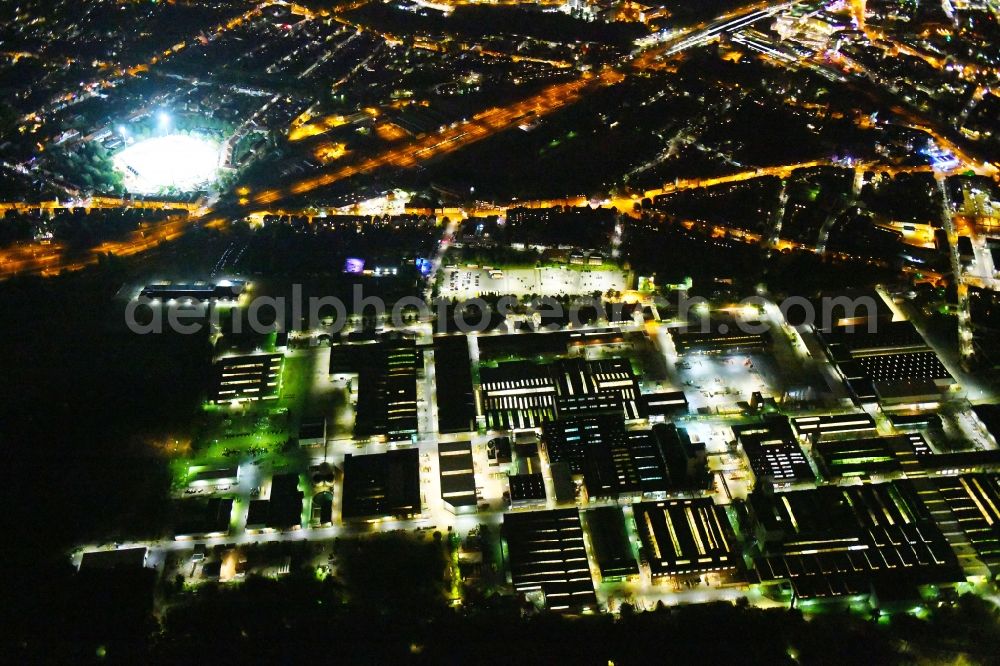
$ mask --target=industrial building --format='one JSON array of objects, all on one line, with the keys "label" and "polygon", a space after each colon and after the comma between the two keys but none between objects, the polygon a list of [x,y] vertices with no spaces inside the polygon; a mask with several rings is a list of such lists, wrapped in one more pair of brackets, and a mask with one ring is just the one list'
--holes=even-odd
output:
[{"label": "industrial building", "polygon": [[671,330],[670,335],[678,354],[728,354],[761,352],[767,349],[770,343],[770,336],[767,332],[757,333],[743,332],[735,325],[724,324],[718,325],[709,324],[707,331],[684,328]]},{"label": "industrial building", "polygon": [[641,400],[647,417],[652,421],[662,421],[677,416],[689,413],[689,403],[683,391],[668,391],[662,392],[643,394]]},{"label": "industrial building", "polygon": [[419,452],[417,448],[392,450],[382,454],[361,455],[346,455],[344,463],[343,502],[342,514],[344,520],[364,519],[368,520],[392,517],[411,517],[421,513],[421,499],[419,469]]},{"label": "industrial building", "polygon": [[[933,484],[943,502],[942,510],[948,512],[943,518],[944,523],[953,527],[962,535],[974,552],[973,567],[980,562],[985,571],[973,571],[993,577],[1000,575],[1000,476],[993,474],[970,474],[934,478]],[[962,557],[967,572],[972,568]]]},{"label": "industrial building", "polygon": [[304,494],[299,488],[299,476],[295,474],[276,474],[272,479],[268,498],[251,500],[248,511],[247,524],[247,529],[260,528],[268,528],[278,530],[294,529],[300,527],[302,523],[302,513]]},{"label": "industrial building", "polygon": [[765,480],[775,483],[789,483],[801,481],[812,481],[815,476],[801,448],[795,438],[787,417],[769,417],[760,423],[734,426],[733,430],[738,444],[748,458],[752,470],[758,480]]},{"label": "industrial building", "polygon": [[186,498],[175,502],[174,506],[177,517],[175,523],[175,533],[177,537],[188,536],[186,537],[226,534],[229,530],[234,499],[230,498],[213,498]]},{"label": "industrial building", "polygon": [[626,530],[624,513],[621,507],[613,506],[606,506],[588,510],[583,514],[595,561],[600,571],[602,580],[617,580],[630,578],[638,575],[639,571],[635,555]]},{"label": "industrial building", "polygon": [[84,552],[79,569],[81,572],[99,570],[131,570],[140,569],[145,566],[149,552],[148,547],[130,547],[108,550]]},{"label": "industrial building", "polygon": [[[911,481],[894,481],[887,483],[844,486],[823,486],[814,489],[774,493],[759,490],[751,495],[749,505],[753,519],[752,528],[762,551],[755,560],[756,572],[762,582],[789,584],[794,599],[831,598],[872,594],[874,584],[877,589],[913,588],[921,584],[953,582],[964,579],[957,559]],[[917,596],[914,592],[907,592],[908,598]]]},{"label": "industrial building", "polygon": [[190,301],[201,303],[219,301],[235,302],[239,299],[245,288],[245,283],[240,282],[221,281],[217,283],[153,283],[142,288],[140,296],[151,300],[164,302],[175,301],[183,302]]},{"label": "industrial building", "polygon": [[512,474],[508,476],[508,482],[510,501],[512,508],[523,508],[544,506],[547,498],[543,474],[539,473]]},{"label": "industrial building", "polygon": [[877,430],[875,421],[870,415],[864,412],[857,413],[792,417],[791,423],[795,432],[801,436],[807,436],[816,440],[824,438],[856,433],[873,433]]},{"label": "industrial building", "polygon": [[602,360],[562,359],[549,364],[537,364],[525,361],[500,363],[494,367],[484,366],[480,367],[481,400],[480,411],[489,429],[535,428],[550,420],[577,415],[621,414],[627,419],[637,419],[645,416],[644,406],[636,377],[628,360],[615,358]]},{"label": "industrial building", "polygon": [[477,494],[471,442],[467,441],[459,442],[442,442],[438,444],[439,469],[442,500],[448,509],[454,513],[474,512],[477,507]]},{"label": "industrial building", "polygon": [[644,494],[666,491],[669,486],[665,457],[655,437],[648,431],[627,431],[622,416],[607,415],[548,422],[543,429],[543,438],[550,462],[567,463],[572,473],[581,477],[590,498],[640,497]]},{"label": "industrial building", "polygon": [[583,531],[578,511],[574,509],[559,509],[546,511],[518,512],[504,515],[503,530],[514,588],[521,593],[541,591],[548,609],[558,611],[581,610],[596,606],[596,596],[585,547]]},{"label": "industrial building", "polygon": [[654,577],[734,570],[738,565],[738,550],[731,526],[723,508],[715,505],[711,498],[699,498],[640,503],[633,505],[636,525],[643,548],[643,559],[647,562]]},{"label": "industrial building", "polygon": [[862,327],[837,326],[817,334],[829,357],[858,403],[878,402],[889,406],[904,403],[931,402],[940,400],[944,391],[954,383],[954,379],[913,325],[907,321],[881,322],[874,328]]},{"label": "industrial building", "polygon": [[283,355],[279,353],[269,353],[223,357],[214,363],[215,377],[210,396],[212,401],[219,404],[240,401],[252,401],[276,399],[280,391],[280,377],[283,360]]},{"label": "industrial building", "polygon": [[393,339],[363,344],[338,344],[331,347],[330,372],[332,376],[356,376],[355,438],[365,438],[374,436],[393,441],[409,439],[417,430],[418,425],[416,384],[418,372],[422,367],[422,357],[413,340]]},{"label": "industrial building", "polygon": [[456,336],[438,336],[434,341],[434,366],[438,433],[453,433],[473,431],[475,424],[475,401],[468,341],[464,335]]}]

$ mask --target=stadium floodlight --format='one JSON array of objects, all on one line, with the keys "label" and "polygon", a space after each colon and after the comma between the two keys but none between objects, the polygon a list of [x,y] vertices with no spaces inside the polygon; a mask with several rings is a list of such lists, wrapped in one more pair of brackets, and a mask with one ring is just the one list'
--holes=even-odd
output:
[{"label": "stadium floodlight", "polygon": [[113,163],[122,176],[126,189],[130,192],[140,194],[156,194],[168,188],[184,191],[194,191],[207,185],[217,176],[221,155],[221,146],[218,142],[203,138],[178,134],[163,135],[134,143],[113,156]]},{"label": "stadium floodlight", "polygon": [[158,124],[161,129],[165,129],[170,127],[172,120],[170,115],[165,111],[161,111],[158,115]]}]

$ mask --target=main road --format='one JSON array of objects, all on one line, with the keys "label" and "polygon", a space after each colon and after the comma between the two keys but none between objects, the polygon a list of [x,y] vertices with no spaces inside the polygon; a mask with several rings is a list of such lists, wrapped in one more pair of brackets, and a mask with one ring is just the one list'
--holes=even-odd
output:
[{"label": "main road", "polygon": [[[288,196],[288,190],[270,190],[257,195],[260,204],[248,203],[226,215],[206,204],[177,206],[187,208],[187,212],[147,226],[118,241],[108,241],[87,252],[70,255],[61,243],[17,245],[0,250],[0,279],[19,274],[31,273],[50,276],[66,271],[77,270],[96,263],[101,255],[133,256],[180,237],[191,225],[198,224],[219,228],[234,216],[250,214],[298,215],[311,216],[318,212],[313,208],[284,208],[277,204]],[[436,133],[358,164],[342,167],[325,175],[298,182],[293,187],[305,192],[353,175],[384,166],[411,166],[422,160],[457,148],[490,135],[489,128],[499,132],[499,118],[517,118],[508,110],[494,117],[494,123],[464,130],[462,125],[443,133]],[[836,165],[831,160],[815,160],[805,162],[758,168],[715,177],[682,179],[633,197],[615,197],[595,202],[601,206],[613,206],[625,214],[634,215],[633,207],[639,200],[688,190],[708,188],[768,176],[787,178],[797,170]],[[579,207],[594,204],[588,197],[581,195],[566,198],[522,201],[437,210],[423,209],[407,209],[408,213],[443,216],[454,221],[465,216],[500,215],[511,207],[543,208],[558,206]],[[871,168],[892,173],[931,171],[927,166],[897,167],[866,163],[855,168]],[[96,198],[77,207],[103,208],[130,205],[128,201],[110,198]],[[56,208],[56,204],[0,203],[0,212],[8,209],[23,210]],[[143,201],[140,206],[150,208],[164,208],[172,205],[166,202]],[[748,241],[761,240],[746,233]],[[782,242],[779,247],[793,247],[793,244]]]}]

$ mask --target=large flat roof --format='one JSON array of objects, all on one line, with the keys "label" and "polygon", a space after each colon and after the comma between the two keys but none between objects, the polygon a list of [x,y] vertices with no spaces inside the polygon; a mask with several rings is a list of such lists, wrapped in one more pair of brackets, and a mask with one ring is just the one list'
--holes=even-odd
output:
[{"label": "large flat roof", "polygon": [[594,556],[603,578],[610,578],[637,575],[639,570],[625,526],[625,517],[621,507],[607,506],[588,510],[584,514]]},{"label": "large flat roof", "polygon": [[229,528],[233,504],[233,498],[186,498],[178,501],[174,504],[178,514],[175,533],[179,535],[198,535],[228,532]]},{"label": "large flat roof", "polygon": [[878,353],[889,353],[907,350],[924,350],[928,348],[926,343],[913,324],[908,321],[891,322],[882,320],[874,322],[871,326],[866,324],[855,326],[836,326],[819,334],[830,347],[840,347],[854,355]]},{"label": "large flat roof", "polygon": [[902,464],[888,438],[871,437],[858,439],[819,442],[814,445],[814,450],[828,478],[839,478],[853,476],[866,476],[874,474],[888,474],[902,471]]},{"label": "large flat roof", "polygon": [[857,412],[845,414],[829,414],[809,416],[792,417],[791,422],[796,432],[801,435],[808,435],[820,437],[828,435],[840,435],[845,433],[869,431],[877,430],[874,419],[865,412]]},{"label": "large flat roof", "polygon": [[653,393],[643,394],[642,399],[646,413],[651,416],[667,416],[675,414],[686,414],[689,410],[689,404],[684,391],[666,391]]},{"label": "large flat roof", "polygon": [[420,512],[421,502],[419,471],[419,450],[414,448],[389,451],[385,453],[366,455],[348,455],[344,462],[343,519],[376,518],[412,515]]},{"label": "large flat roof", "polygon": [[279,474],[272,477],[270,492],[268,499],[261,499],[251,500],[248,512],[247,527],[266,527],[282,530],[295,527],[302,523],[302,508],[304,493],[298,489],[299,479],[298,474]]},{"label": "large flat roof", "polygon": [[217,284],[195,283],[191,284],[181,283],[157,283],[145,286],[139,294],[147,298],[165,300],[173,299],[180,300],[189,299],[201,302],[212,300],[237,300],[244,290],[244,283],[223,283]]},{"label": "large flat roof", "polygon": [[298,489],[299,477],[296,473],[274,475],[272,479],[271,489],[269,498],[270,508],[268,526],[276,528],[285,528],[300,524],[304,493]]},{"label": "large flat roof", "polygon": [[975,551],[977,557],[987,571],[979,572],[994,576],[1000,574],[1000,477],[996,474],[967,474],[958,476],[940,477],[934,479],[933,483],[954,518],[954,524],[965,536]]},{"label": "large flat roof", "polygon": [[639,503],[633,505],[637,529],[643,546],[644,555],[653,576],[685,574],[733,569],[737,564],[736,543],[723,508],[715,505],[711,498],[682,499]]},{"label": "large flat roof", "polygon": [[539,473],[512,474],[508,476],[508,485],[512,502],[520,502],[543,501],[546,499],[546,493],[543,474]]},{"label": "large flat roof", "polygon": [[91,570],[137,569],[144,567],[148,551],[148,547],[133,547],[111,550],[84,552],[80,567],[80,571]]},{"label": "large flat roof", "polygon": [[331,347],[330,374],[358,374],[358,391],[354,435],[359,438],[381,435],[391,440],[404,440],[417,431],[418,423],[416,382],[418,369],[422,366],[422,354],[413,340],[395,339],[363,344],[338,344]]},{"label": "large flat roof", "polygon": [[645,416],[645,403],[642,399],[638,381],[628,360],[623,358],[592,360],[570,358],[542,364],[525,361],[515,361],[480,366],[480,383],[482,391],[482,411],[489,428],[502,429],[536,427],[551,420],[576,416],[592,416],[600,414],[620,414],[629,419],[637,419]]},{"label": "large flat roof", "polygon": [[644,493],[664,491],[669,487],[665,455],[659,442],[650,431],[628,431],[622,415],[609,415],[578,417],[549,422],[543,426],[543,435],[551,462],[566,462],[574,474],[581,475],[590,497],[614,497],[624,495],[640,495]]},{"label": "large flat roof", "polygon": [[266,353],[225,357],[215,362],[215,381],[211,394],[212,400],[221,403],[237,400],[260,400],[277,398],[280,388],[280,377],[283,355],[279,353]]},{"label": "large flat roof", "polygon": [[514,587],[519,592],[542,591],[550,610],[573,610],[596,605],[596,598],[585,547],[580,518],[577,509],[560,509],[556,510],[509,513],[504,515],[503,533],[508,545],[509,559]]},{"label": "large flat roof", "polygon": [[570,337],[570,333],[563,331],[550,332],[523,333],[509,334],[495,334],[476,336],[481,359],[493,359],[523,356],[535,356],[543,354],[565,354]]},{"label": "large flat roof", "polygon": [[735,326],[728,328],[731,324],[725,324],[726,328],[719,325],[708,331],[680,329],[674,329],[669,332],[678,354],[698,353],[715,354],[741,353],[764,350],[768,345],[770,338],[769,333],[749,333],[738,330]]},{"label": "large flat roof", "polygon": [[456,336],[437,336],[434,341],[434,351],[435,385],[438,415],[438,432],[443,433],[469,432],[474,428],[475,414],[475,402],[468,340],[464,334]]},{"label": "large flat roof", "polygon": [[232,467],[202,469],[195,472],[191,480],[191,484],[206,484],[215,482],[236,481],[239,477],[239,466],[230,466]]},{"label": "large flat roof", "polygon": [[815,476],[801,448],[795,439],[787,418],[768,418],[763,423],[734,426],[733,430],[750,463],[751,468],[758,479],[768,479],[777,483],[807,480],[813,480]]},{"label": "large flat roof", "polygon": [[914,584],[950,582],[965,579],[952,550],[912,482],[893,481],[887,483],[844,486],[824,486],[813,489],[768,494],[756,491],[749,499],[764,554],[756,558],[756,571],[762,581],[789,581],[797,596],[804,598],[867,594],[875,582],[901,580]]},{"label": "large flat roof", "polygon": [[872,326],[837,326],[828,331],[818,332],[818,338],[825,347],[829,357],[836,366],[857,400],[863,402],[877,399],[888,403],[927,400],[937,397],[954,380],[935,352],[930,348],[912,323],[908,321],[892,322],[874,319]]},{"label": "large flat roof", "polygon": [[477,506],[477,497],[471,441],[461,441],[459,442],[441,442],[438,446],[439,469],[442,500],[454,509]]}]

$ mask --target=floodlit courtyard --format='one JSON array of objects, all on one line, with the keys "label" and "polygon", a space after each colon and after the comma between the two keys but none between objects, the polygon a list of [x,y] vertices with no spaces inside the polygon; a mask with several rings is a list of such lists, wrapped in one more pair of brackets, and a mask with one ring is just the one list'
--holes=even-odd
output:
[{"label": "floodlit courtyard", "polygon": [[218,142],[205,138],[180,134],[172,134],[143,140],[127,147],[114,157],[114,165],[122,175],[125,185],[129,192],[141,194],[155,194],[171,188],[180,191],[192,191],[208,185],[216,178],[220,166],[221,146]]},{"label": "floodlit courtyard", "polygon": [[766,377],[766,359],[761,356],[734,355],[726,356],[704,355],[691,355],[678,362],[677,367],[682,387],[694,409],[707,408],[712,411],[734,409],[739,401],[748,401],[752,393],[758,391],[767,395],[771,394]]}]

